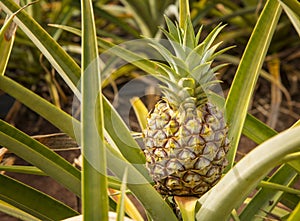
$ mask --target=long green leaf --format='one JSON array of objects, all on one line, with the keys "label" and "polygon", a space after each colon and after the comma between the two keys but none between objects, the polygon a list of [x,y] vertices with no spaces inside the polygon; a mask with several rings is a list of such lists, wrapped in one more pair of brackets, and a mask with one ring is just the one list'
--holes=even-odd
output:
[{"label": "long green leaf", "polygon": [[300,5],[299,1],[295,0],[281,0],[278,2],[283,3],[289,8],[299,17],[300,17]]},{"label": "long green leaf", "polygon": [[104,122],[102,98],[101,87],[101,81],[99,65],[98,50],[96,35],[96,30],[92,5],[91,0],[81,0],[82,26],[82,79],[81,83],[82,93],[82,106],[81,117],[82,139],[81,141],[83,161],[82,166],[82,207],[84,220],[108,220],[108,211],[109,209],[107,189],[106,160],[104,133]]},{"label": "long green leaf", "polygon": [[272,137],[276,135],[278,133],[272,129],[262,122],[253,116],[249,114],[247,114],[246,120],[243,129],[243,134],[258,144],[259,144]]},{"label": "long green leaf", "polygon": [[[281,198],[285,192],[277,192],[264,188],[263,187],[247,205],[243,210],[241,214],[242,220],[248,220],[255,216],[255,215],[259,214],[263,215],[262,211],[266,212],[270,212],[277,203]],[[252,140],[259,144],[269,139],[278,133],[277,132],[268,127],[250,115],[247,116],[248,121],[245,121],[244,134],[249,137],[254,139]],[[269,180],[271,182],[275,182],[283,185],[290,184],[295,179],[297,169],[298,167],[298,174],[300,170],[300,165],[299,161],[295,161],[288,162],[288,165],[285,165],[279,168],[276,172]],[[292,128],[298,126],[295,123]],[[269,202],[274,202],[271,206]],[[263,217],[262,215],[257,217]],[[293,167],[293,170],[290,168]],[[248,123],[248,127],[246,127]]]},{"label": "long green leaf", "polygon": [[[76,86],[78,82],[80,75],[80,69],[76,63],[50,35],[31,17],[23,10],[14,16],[14,21],[18,26],[31,40],[41,51],[44,55],[58,72],[60,75],[72,90],[76,96],[79,96],[79,92]],[[12,0],[0,0],[0,6],[6,13],[10,15],[21,8]]]},{"label": "long green leaf", "polygon": [[[259,183],[259,187],[265,187],[266,189],[270,189],[280,191],[284,191],[286,193],[298,195],[300,195],[300,190],[297,189],[292,187],[286,186],[285,185],[272,182],[268,181],[262,181]],[[277,175],[276,173],[275,175]],[[296,176],[295,178],[297,178]]]},{"label": "long green leaf", "polygon": [[117,221],[122,221],[124,220],[125,212],[125,202],[126,190],[127,174],[128,173],[127,169],[125,169],[122,181],[121,190],[120,188],[121,195],[118,202],[117,207],[116,214],[117,212]]},{"label": "long green leaf", "polygon": [[238,207],[255,187],[261,179],[267,175],[267,173],[279,163],[283,156],[298,150],[300,143],[300,137],[298,136],[300,132],[300,126],[281,133],[260,145],[249,153],[232,168],[208,194],[197,215],[198,220],[213,221],[226,219],[230,214],[233,209]]},{"label": "long green leaf", "polygon": [[0,32],[0,55],[2,58],[0,61],[0,75],[4,75],[5,70],[10,56],[15,37],[15,33],[17,29],[17,25],[13,22],[15,15],[28,6],[35,3],[36,2],[31,2],[31,3],[24,6],[9,16],[7,16],[7,18]]},{"label": "long green leaf", "polygon": [[[117,113],[110,111],[114,109],[113,108],[112,106],[106,98],[104,98],[103,101],[104,113],[105,117],[104,122],[105,120],[105,127],[106,127],[109,134],[114,141],[117,146],[123,148],[120,148],[120,151],[127,160],[134,165],[144,165],[145,161],[145,158],[143,153],[140,148],[136,142],[132,137],[126,125],[119,115]],[[144,174],[145,170],[144,170],[138,166],[137,166],[139,171]]]},{"label": "long green leaf", "polygon": [[16,27],[15,23],[13,23],[13,19],[14,15],[12,15],[8,17],[8,18],[5,22],[0,31],[0,55],[2,59],[0,61],[0,75],[4,75],[6,68],[10,55],[15,37]]},{"label": "long green leaf", "polygon": [[[288,0],[290,1],[284,0],[286,1],[280,1],[280,3],[285,12],[288,16],[290,20],[293,25],[299,36],[300,37],[300,3],[298,1],[294,1]],[[286,2],[287,4],[286,4],[282,2]],[[288,4],[290,5],[288,7],[287,3]]]},{"label": "long green leaf", "polygon": [[38,218],[42,220],[61,220],[73,216],[77,215],[78,213],[69,207],[49,196],[28,186],[9,177],[4,175],[0,175],[0,199]]},{"label": "long green leaf", "polygon": [[300,201],[300,198],[298,194],[298,196],[293,194],[287,193],[285,193],[282,198],[281,201],[281,202],[289,208],[294,209],[295,209],[297,205]]},{"label": "long green leaf", "polygon": [[72,117],[49,102],[18,83],[5,76],[0,76],[0,89],[16,99],[46,119],[51,123],[74,139],[74,140],[79,139],[80,122]]},{"label": "long green leaf", "polygon": [[294,160],[287,163],[291,166],[300,174],[300,164],[299,160]]},{"label": "long green leaf", "polygon": [[299,221],[300,217],[300,201],[297,206],[290,215],[287,221]]},{"label": "long green leaf", "polygon": [[0,201],[0,211],[4,213],[15,217],[21,219],[25,221],[37,221],[41,220],[37,218],[15,207],[1,200]]},{"label": "long green leaf", "polygon": [[29,136],[1,120],[0,121],[0,145],[5,146],[14,153],[28,162],[36,166],[58,182],[69,189],[74,193],[79,196],[81,195],[80,190],[80,171],[74,167],[68,162],[60,156]]},{"label": "long green leaf", "polygon": [[183,29],[186,27],[187,23],[186,23],[188,19],[190,16],[190,12],[189,1],[187,0],[179,0],[179,27]]},{"label": "long green leaf", "polygon": [[[0,165],[0,171],[12,172],[17,173],[27,174],[43,176],[47,176],[48,175],[36,167],[34,166],[24,166],[14,165],[8,166]],[[108,176],[108,182],[109,188],[112,188],[116,190],[120,190],[121,184],[121,182],[114,177],[110,176]]]},{"label": "long green leaf", "polygon": [[268,0],[260,16],[245,50],[240,63],[228,95],[225,106],[227,119],[230,126],[229,135],[231,139],[231,148],[228,154],[230,165],[232,167],[240,138],[247,113],[251,97],[253,93],[256,82],[271,40],[281,13],[281,8],[278,1]]},{"label": "long green leaf", "polygon": [[4,165],[0,165],[0,171],[4,171],[18,173],[28,174],[37,175],[45,176],[48,174],[46,174],[42,171],[36,167],[32,166],[25,166],[13,165],[9,166]]},{"label": "long green leaf", "polygon": [[[55,23],[64,24],[66,24],[71,20],[73,13],[75,9],[71,3],[74,2],[71,0],[63,0],[62,3],[60,10],[55,13],[54,15],[55,19]],[[62,32],[62,30],[51,30],[53,31],[48,33],[57,41],[60,37]]]},{"label": "long green leaf", "polygon": [[[257,217],[257,221],[258,220],[263,220],[263,218],[258,218],[259,217],[263,217],[266,213],[270,213],[272,210],[276,205],[281,198],[284,193],[283,191],[276,191],[271,189],[265,188],[261,188],[258,193],[254,196],[244,209],[240,215],[240,219],[244,221],[248,221],[253,220],[253,217]],[[277,183],[284,185],[289,185],[293,182],[297,175],[297,174],[294,169],[287,165],[283,165],[268,181],[270,182]],[[272,202],[272,204],[269,203]]]}]

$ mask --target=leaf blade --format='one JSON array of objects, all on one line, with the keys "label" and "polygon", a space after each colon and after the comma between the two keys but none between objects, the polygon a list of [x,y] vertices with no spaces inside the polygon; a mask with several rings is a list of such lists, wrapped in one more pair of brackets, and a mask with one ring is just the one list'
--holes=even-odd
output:
[{"label": "leaf blade", "polygon": [[101,87],[101,79],[99,65],[97,40],[96,39],[96,31],[93,8],[90,0],[81,0],[82,24],[82,74],[81,86],[82,92],[81,121],[81,129],[82,137],[81,142],[83,162],[82,163],[82,202],[83,220],[108,220],[108,213],[109,209],[107,188],[106,159],[104,133],[104,126],[103,107]]},{"label": "leaf blade", "polygon": [[4,175],[0,174],[0,199],[28,213],[34,216],[43,220],[59,220],[67,218],[73,216],[77,215],[78,213],[69,207],[45,194],[30,187]]},{"label": "leaf blade", "polygon": [[[290,20],[293,25],[299,36],[300,38],[300,16],[299,9],[300,11],[300,6],[299,2],[294,1],[290,1],[284,0],[286,1],[279,1],[286,14],[287,14]],[[287,4],[283,3],[286,2]],[[292,3],[289,3],[290,2]]]},{"label": "leaf blade", "polygon": [[229,167],[233,167],[234,160],[242,130],[247,113],[251,97],[261,68],[277,23],[281,13],[281,9],[279,3],[276,1],[267,1],[267,2],[254,29],[250,39],[247,45],[238,68],[227,98],[225,105],[227,119],[230,126],[229,135],[231,142],[231,149],[229,150],[228,157],[230,163]]},{"label": "leaf blade", "polygon": [[80,197],[80,171],[74,167],[68,162],[54,152],[50,150],[45,146],[40,143],[7,123],[1,120],[0,121],[0,144],[6,147],[13,152],[28,162],[29,162],[36,166],[50,176],[62,184],[73,192]]},{"label": "leaf blade", "polygon": [[[249,153],[232,168],[210,191],[197,214],[198,219],[208,221],[221,220],[229,216],[232,210],[240,205],[251,191],[255,188],[260,180],[267,175],[267,173],[279,163],[283,156],[296,151],[299,147],[300,143],[300,137],[296,134],[300,134],[300,127],[295,127],[297,128],[290,129],[283,132],[263,143]],[[213,200],[217,196],[218,196],[218,200]],[[273,154],[267,154],[271,152]],[[221,191],[225,189],[227,191]],[[275,146],[279,148],[274,148]]]},{"label": "leaf blade", "polygon": [[[49,34],[31,17],[23,10],[16,14],[14,21],[22,31],[24,31],[26,34],[32,41],[41,51],[61,76],[76,95],[79,96],[79,91],[76,87],[80,76],[80,68],[75,62]],[[0,7],[9,15],[21,8],[11,0],[4,0],[0,2]]]}]

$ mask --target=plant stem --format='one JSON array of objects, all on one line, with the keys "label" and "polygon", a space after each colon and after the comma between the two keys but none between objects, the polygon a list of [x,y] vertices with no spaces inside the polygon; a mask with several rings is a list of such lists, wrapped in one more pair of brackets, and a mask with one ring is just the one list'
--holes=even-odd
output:
[{"label": "plant stem", "polygon": [[195,207],[198,199],[197,197],[189,196],[176,196],[174,197],[177,204],[178,205],[181,212],[183,221],[194,221],[195,219]]}]

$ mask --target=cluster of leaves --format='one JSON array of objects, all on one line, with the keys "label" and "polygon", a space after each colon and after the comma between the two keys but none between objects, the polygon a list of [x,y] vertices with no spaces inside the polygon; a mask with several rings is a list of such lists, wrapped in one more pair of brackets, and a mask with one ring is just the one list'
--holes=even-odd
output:
[{"label": "cluster of leaves", "polygon": [[[161,34],[157,27],[163,24],[163,14],[177,17],[177,8],[174,1],[129,0],[113,1],[97,1],[93,6],[91,1],[82,0],[80,5],[67,0],[59,2],[59,6],[49,18],[39,12],[55,3],[37,2],[22,8],[12,0],[0,0],[0,8],[8,16],[1,29],[0,36],[0,89],[40,115],[73,139],[81,146],[83,155],[81,171],[43,144],[0,119],[0,144],[33,165],[24,167],[14,166],[1,166],[1,170],[50,176],[82,199],[82,213],[85,220],[107,220],[109,216],[108,210],[117,211],[117,219],[122,221],[125,213],[135,220],[143,220],[140,213],[126,196],[127,190],[139,201],[145,210],[149,220],[178,220],[170,207],[154,189],[144,165],[145,159],[138,144],[117,112],[101,92],[108,78],[114,79],[121,76],[133,67],[150,74],[156,72],[157,68],[152,61],[115,44],[143,35],[160,39]],[[300,213],[300,191],[292,187],[300,173],[299,153],[300,141],[299,120],[294,126],[279,134],[274,130],[248,113],[248,108],[267,53],[280,52],[299,43],[299,36],[289,38],[289,32],[281,31],[293,27],[300,36],[300,4],[295,0],[269,0],[258,6],[256,1],[243,1],[238,4],[224,0],[222,1],[191,1],[193,22],[195,28],[201,23],[206,28],[221,21],[229,23],[228,28],[221,37],[225,43],[234,38],[245,47],[240,62],[234,56],[224,55],[222,59],[238,65],[227,99],[220,98],[220,104],[225,107],[230,130],[230,136],[232,143],[228,158],[230,163],[228,170],[222,179],[210,192],[199,199],[201,206],[196,215],[197,220],[222,220],[230,216],[235,220],[261,220],[270,214],[281,219],[298,220]],[[5,175],[0,174],[0,210],[24,220],[60,220],[80,214],[76,211],[43,193]],[[59,107],[57,102],[52,103],[23,86],[38,82],[40,78],[53,79],[51,71],[41,78],[40,74],[44,67],[39,61],[40,52],[81,102],[81,121],[77,120]],[[99,69],[98,50],[108,50],[116,56],[130,63],[127,68],[112,76],[103,74]],[[242,133],[259,145],[235,165],[234,160]],[[21,70],[24,76],[34,73],[39,77],[34,81],[25,81],[11,74],[20,62],[26,63],[23,47],[28,55],[31,64]],[[146,108],[137,99],[133,105],[142,126],[146,115]],[[120,191],[118,195],[108,195],[108,188]],[[69,54],[57,43],[60,39],[67,47]],[[78,48],[81,55],[80,67],[77,63],[79,56],[75,53]],[[247,204],[240,212],[236,211],[243,203]],[[45,26],[45,21],[60,25]],[[272,82],[276,82],[275,78],[264,73]],[[257,188],[256,196],[250,197],[250,193]],[[80,11],[81,23],[75,23]],[[101,31],[97,33],[96,25],[102,25]],[[115,175],[106,175],[107,168]],[[270,178],[267,173],[276,168]],[[290,209],[280,209],[282,204]],[[76,40],[68,43],[67,38]],[[50,80],[48,85],[56,85]],[[52,95],[54,100],[55,86]],[[280,18],[285,13],[286,17]]]}]

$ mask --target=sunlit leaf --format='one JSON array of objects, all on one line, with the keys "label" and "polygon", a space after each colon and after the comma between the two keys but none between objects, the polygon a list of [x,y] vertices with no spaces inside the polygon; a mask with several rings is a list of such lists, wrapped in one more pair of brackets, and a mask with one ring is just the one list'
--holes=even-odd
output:
[{"label": "sunlit leaf", "polygon": [[[291,2],[292,2],[291,6],[296,6],[296,8],[291,8],[284,3],[282,2],[287,2],[287,1],[280,1],[280,3],[285,12],[288,16],[290,20],[293,25],[299,36],[300,38],[300,12],[299,14],[300,7],[300,3],[297,1],[288,1]],[[299,12],[298,13],[298,14],[295,13]]]},{"label": "sunlit leaf", "polygon": [[81,118],[82,140],[81,138],[82,158],[82,202],[83,220],[108,220],[108,211],[109,209],[107,187],[108,188],[106,172],[106,159],[104,133],[104,123],[103,108],[101,86],[101,81],[99,65],[98,50],[96,35],[96,30],[92,5],[92,1],[88,0],[81,0],[82,26],[82,78],[81,83],[82,95]]},{"label": "sunlit leaf", "polygon": [[[14,21],[18,26],[30,39],[40,50],[43,54],[58,72],[67,84],[79,98],[79,91],[77,87],[78,82],[80,75],[80,69],[76,63],[50,35],[31,17],[23,10],[16,14]],[[10,15],[21,8],[12,0],[0,0],[0,6],[6,13]]]},{"label": "sunlit leaf", "polygon": [[[258,146],[243,158],[233,167],[207,195],[197,215],[197,219],[208,221],[222,220],[230,215],[231,211],[243,202],[248,195],[267,174],[272,169],[279,163],[282,157],[297,150],[300,144],[300,137],[296,134],[300,134],[300,128],[297,127],[281,133]],[[216,196],[218,196],[218,200],[214,200]]]},{"label": "sunlit leaf", "polygon": [[281,13],[281,9],[279,3],[271,0],[267,2],[257,22],[243,55],[228,95],[226,102],[226,115],[230,128],[229,135],[231,139],[231,149],[229,150],[228,157],[231,168],[233,165],[239,141],[247,114],[248,108],[261,68],[274,32]]},{"label": "sunlit leaf", "polygon": [[77,215],[78,213],[69,207],[45,194],[30,187],[4,175],[0,175],[0,199],[10,204],[15,207],[20,209],[42,220],[60,220],[69,217]]},{"label": "sunlit leaf", "polygon": [[74,167],[68,162],[60,156],[40,143],[24,133],[13,127],[4,121],[0,120],[0,145],[4,146],[28,162],[36,166],[44,172],[79,196],[81,195],[80,190],[80,171]]}]

